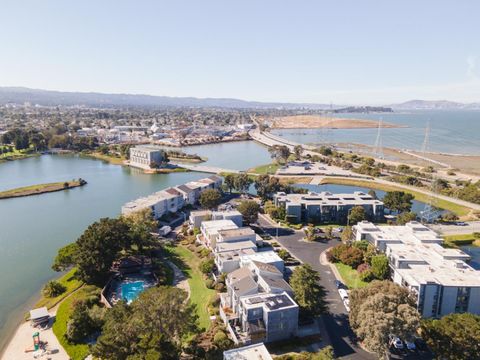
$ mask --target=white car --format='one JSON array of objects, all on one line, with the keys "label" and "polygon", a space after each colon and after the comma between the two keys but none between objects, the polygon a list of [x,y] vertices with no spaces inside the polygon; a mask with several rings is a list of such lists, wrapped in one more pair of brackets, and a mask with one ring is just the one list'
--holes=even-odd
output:
[{"label": "white car", "polygon": [[343,300],[348,299],[348,292],[344,289],[340,288],[339,290],[338,288],[338,291],[342,299]]},{"label": "white car", "polygon": [[391,335],[389,336],[390,340],[390,342],[389,343],[391,347],[392,345],[395,349],[399,350],[403,350],[404,349],[404,345],[401,339],[398,337]]},{"label": "white car", "polygon": [[348,313],[349,311],[350,313],[349,300],[348,298],[347,298],[345,299],[344,299],[343,303]]}]

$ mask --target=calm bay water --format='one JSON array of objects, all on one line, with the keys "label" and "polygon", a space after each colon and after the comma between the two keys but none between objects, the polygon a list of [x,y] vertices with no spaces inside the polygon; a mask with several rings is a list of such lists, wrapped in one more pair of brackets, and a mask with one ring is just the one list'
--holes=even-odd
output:
[{"label": "calm bay water", "polygon": [[[368,119],[377,120],[381,119],[386,122],[409,126],[405,128],[382,128],[382,146],[402,149],[421,150],[425,135],[425,130],[429,121],[430,125],[429,151],[459,154],[469,154],[480,155],[480,111],[445,111],[417,111],[374,114],[338,114],[338,117]],[[377,129],[281,129],[272,132],[290,140],[302,143],[357,143],[374,146],[377,135]]]},{"label": "calm bay water", "polygon": [[[50,266],[58,248],[76,240],[89,224],[102,217],[113,217],[119,215],[121,206],[126,202],[162,189],[211,175],[193,172],[149,175],[137,170],[110,164],[97,160],[70,155],[43,156],[0,164],[0,191],[21,186],[83,178],[89,182],[86,186],[69,190],[36,196],[4,200],[0,200],[0,349],[24,313],[32,305],[43,284],[55,275]],[[208,157],[207,165],[243,170],[271,161],[266,148],[251,141],[197,146],[183,149],[187,152]]]}]

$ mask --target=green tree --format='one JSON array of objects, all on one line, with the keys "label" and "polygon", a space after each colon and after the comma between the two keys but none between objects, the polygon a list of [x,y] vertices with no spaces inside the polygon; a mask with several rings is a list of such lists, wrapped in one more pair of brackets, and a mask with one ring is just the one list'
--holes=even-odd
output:
[{"label": "green tree", "polygon": [[224,183],[225,185],[228,189],[231,194],[232,191],[235,187],[235,175],[233,174],[228,174],[224,176]]},{"label": "green tree", "polygon": [[295,156],[297,160],[300,160],[303,152],[303,147],[300,145],[295,145],[293,151]]},{"label": "green tree", "polygon": [[317,235],[315,227],[312,225],[310,225],[304,228],[305,235],[305,239],[310,242],[318,240],[317,239]]},{"label": "green tree", "polygon": [[357,336],[366,348],[374,352],[380,357],[385,357],[388,349],[388,334],[395,334],[403,339],[410,340],[420,324],[420,317],[415,307],[415,301],[408,290],[394,283],[387,281],[374,281],[366,287],[355,289],[350,292],[350,311],[349,315],[350,321],[350,325]]},{"label": "green tree", "polygon": [[90,284],[103,285],[109,274],[112,263],[117,257],[120,250],[130,247],[131,241],[129,228],[122,220],[118,219],[103,218],[89,226],[77,241],[77,250],[75,256],[75,262],[78,268],[77,273],[82,280]]},{"label": "green tree", "polygon": [[66,270],[71,267],[75,264],[75,256],[78,248],[76,243],[71,243],[59,249],[52,265],[52,269],[57,272]]},{"label": "green tree", "polygon": [[432,351],[443,359],[456,360],[467,360],[479,358],[480,350],[480,316],[469,313],[453,314],[445,316],[438,320],[424,320],[421,327],[423,337]]},{"label": "green tree", "polygon": [[348,215],[347,221],[348,225],[352,224],[355,225],[359,222],[360,222],[366,219],[365,209],[361,206],[354,206],[350,211]]},{"label": "green tree", "polygon": [[244,223],[248,224],[252,224],[256,222],[258,219],[258,215],[260,210],[260,206],[256,201],[250,200],[246,200],[241,202],[237,208],[238,211],[242,214]]},{"label": "green tree", "polygon": [[235,190],[241,193],[243,193],[247,192],[249,188],[253,181],[252,180],[248,175],[249,174],[238,174],[234,175],[234,186]]},{"label": "green tree", "polygon": [[62,284],[57,281],[53,280],[52,280],[48,282],[47,282],[44,287],[42,291],[43,295],[47,297],[55,297],[60,295],[66,291],[66,287]]},{"label": "green tree", "polygon": [[222,198],[221,194],[218,190],[214,189],[206,189],[201,193],[199,201],[200,205],[204,208],[209,209],[213,209],[217,207],[220,203]]},{"label": "green tree", "polygon": [[300,266],[296,267],[291,276],[290,283],[294,292],[294,297],[299,306],[304,314],[308,316],[317,316],[326,311],[325,296],[324,288],[319,285],[320,277],[316,271],[312,269],[309,264],[303,264]]},{"label": "green tree", "polygon": [[373,199],[377,199],[378,198],[376,193],[375,190],[371,189],[368,191],[368,195],[370,195]]},{"label": "green tree", "polygon": [[376,279],[380,280],[384,280],[388,278],[389,276],[389,268],[388,259],[385,255],[381,254],[379,255],[373,256],[371,259],[371,270],[372,274]]},{"label": "green tree", "polygon": [[408,193],[401,191],[393,191],[385,193],[383,200],[385,207],[392,211],[401,212],[410,212],[412,205],[412,201],[414,198],[414,196]]},{"label": "green tree", "polygon": [[129,230],[129,234],[131,241],[131,245],[135,245],[140,253],[145,248],[154,245],[156,241],[152,233],[157,232],[158,228],[158,222],[154,218],[152,211],[148,208],[134,212],[128,215],[121,217],[121,220],[128,226]]},{"label": "green tree", "polygon": [[94,323],[89,314],[89,310],[86,301],[77,301],[72,304],[73,308],[72,314],[70,318],[67,323],[67,331],[65,336],[70,342],[74,343],[78,343],[82,342],[90,335],[97,330]]},{"label": "green tree", "polygon": [[255,186],[258,195],[261,199],[265,201],[272,198],[273,194],[277,192],[282,190],[282,186],[278,178],[274,177],[265,174],[258,176],[255,180]]},{"label": "green tree", "polygon": [[285,145],[275,145],[269,148],[269,152],[272,158],[281,163],[285,163],[288,159],[291,153],[290,152],[289,148]]},{"label": "green tree", "polygon": [[403,225],[411,221],[412,221],[416,220],[417,216],[414,212],[402,212],[397,216],[396,223],[398,225]]},{"label": "green tree", "polygon": [[187,301],[187,292],[174,287],[155,287],[145,291],[129,306],[122,302],[107,311],[101,336],[97,340],[96,345],[92,348],[92,352],[95,357],[106,359],[130,360],[137,359],[151,359],[174,360],[180,357],[182,341],[187,334],[197,331],[195,310]]}]

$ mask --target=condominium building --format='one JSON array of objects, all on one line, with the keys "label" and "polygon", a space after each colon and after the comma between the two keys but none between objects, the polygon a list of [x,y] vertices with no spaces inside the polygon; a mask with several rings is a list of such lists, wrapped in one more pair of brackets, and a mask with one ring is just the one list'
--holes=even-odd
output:
[{"label": "condominium building", "polygon": [[480,315],[480,271],[474,269],[467,263],[471,257],[459,249],[450,249],[442,247],[443,240],[433,231],[427,227],[417,222],[410,222],[403,226],[377,226],[367,221],[359,223],[353,227],[354,236],[356,240],[367,240],[387,255],[392,273],[392,278],[394,282],[411,290],[417,300],[417,309],[422,316],[427,318],[432,317],[437,318],[452,313],[459,313],[468,312]]},{"label": "condominium building", "polygon": [[157,147],[145,145],[140,145],[130,148],[130,155],[129,166],[136,167],[144,169],[150,169],[157,166],[157,167],[162,163],[163,159],[163,153],[161,149]]},{"label": "condominium building", "polygon": [[362,192],[355,192],[352,194],[333,194],[329,192],[319,192],[321,193],[310,192],[307,194],[287,194],[282,191],[274,195],[274,202],[276,206],[285,208],[287,216],[291,216],[299,222],[332,223],[346,223],[349,212],[354,206],[362,206],[365,210],[366,218],[372,221],[382,221],[384,218],[384,205],[382,201],[376,199],[369,195]]},{"label": "condominium building", "polygon": [[163,190],[153,194],[127,203],[123,206],[121,211],[124,216],[144,209],[150,209],[155,219],[158,219],[169,213],[175,213],[184,206],[184,201],[182,196],[172,188]]},{"label": "condominium building", "polygon": [[231,220],[240,228],[243,224],[243,217],[241,213],[236,210],[221,211],[199,210],[197,211],[193,211],[190,213],[189,220],[191,226],[195,228],[200,228],[202,221],[219,220]]},{"label": "condominium building", "polygon": [[[176,187],[171,187],[148,196],[137,199],[133,201],[129,202],[122,206],[122,214],[126,215],[144,209],[151,209],[152,212],[155,219],[159,219],[164,215],[170,213],[175,213],[181,209],[186,205],[191,203],[189,199],[181,189],[185,185],[181,185]],[[216,176],[214,180],[211,176],[209,178],[198,180],[203,186],[197,189],[199,194],[206,189],[221,186],[222,179],[220,177],[220,186]]]}]

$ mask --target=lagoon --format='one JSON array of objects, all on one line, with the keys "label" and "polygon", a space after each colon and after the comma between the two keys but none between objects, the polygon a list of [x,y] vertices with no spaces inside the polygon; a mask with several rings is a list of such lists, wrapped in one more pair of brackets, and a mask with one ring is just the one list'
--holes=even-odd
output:
[{"label": "lagoon", "polygon": [[[126,202],[152,193],[168,187],[199,179],[211,175],[193,172],[149,175],[138,170],[111,164],[98,160],[71,155],[44,155],[0,164],[0,191],[21,186],[82,178],[89,182],[86,186],[64,191],[29,197],[0,200],[0,281],[2,288],[0,295],[0,350],[27,309],[34,303],[43,284],[56,275],[50,268],[53,258],[59,248],[77,239],[88,225],[102,217],[114,217],[119,215],[121,206]],[[242,170],[270,162],[270,158],[266,148],[252,141],[225,143],[183,148],[184,152],[195,153],[208,158],[206,164]]]}]

